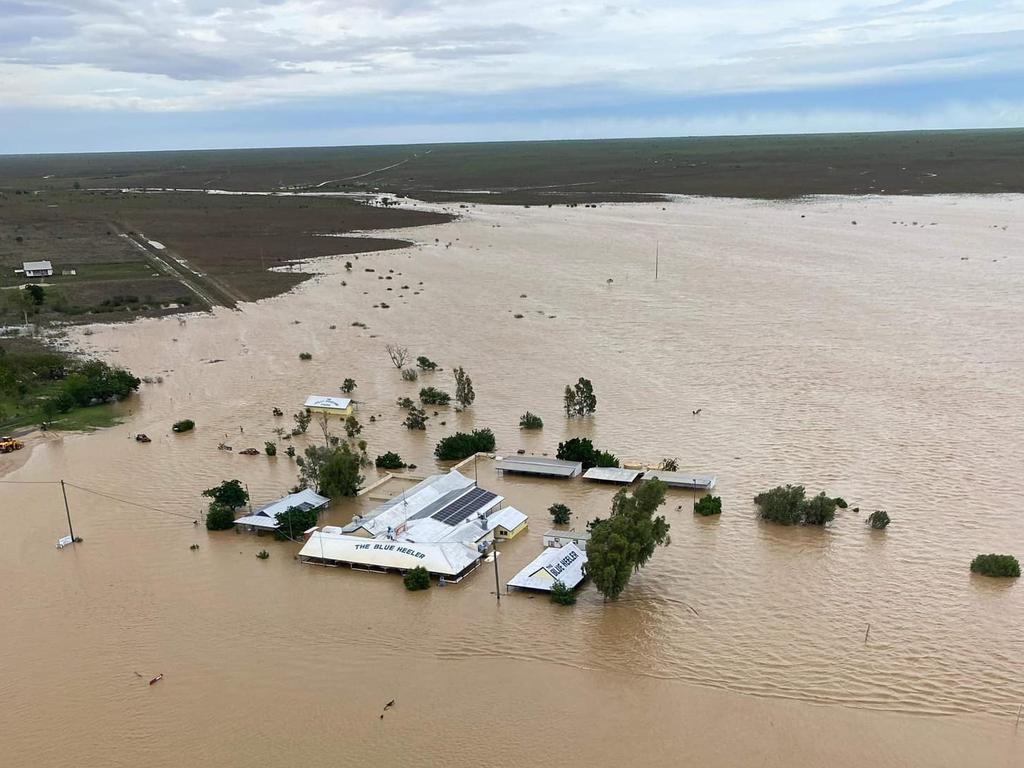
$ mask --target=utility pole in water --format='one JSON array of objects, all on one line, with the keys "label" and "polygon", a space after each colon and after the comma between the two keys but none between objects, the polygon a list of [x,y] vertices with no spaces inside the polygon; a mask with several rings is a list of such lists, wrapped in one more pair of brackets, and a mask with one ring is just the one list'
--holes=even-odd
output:
[{"label": "utility pole in water", "polygon": [[656,241],[656,251],[655,274],[655,279],[657,282],[659,271],[660,249],[660,241]]},{"label": "utility pole in water", "polygon": [[493,555],[495,576],[496,592],[497,601],[500,605],[500,584],[498,568],[498,561],[497,538],[492,540]]},{"label": "utility pole in water", "polygon": [[75,540],[67,497],[66,492],[65,483],[63,479],[60,482],[67,519],[69,527],[69,531],[73,542]]}]

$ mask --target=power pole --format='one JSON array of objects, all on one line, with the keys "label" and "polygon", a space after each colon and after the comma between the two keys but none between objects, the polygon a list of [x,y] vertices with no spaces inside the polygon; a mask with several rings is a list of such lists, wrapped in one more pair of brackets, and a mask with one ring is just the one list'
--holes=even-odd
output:
[{"label": "power pole", "polygon": [[63,479],[60,482],[66,512],[69,530],[73,543],[75,540],[67,497],[66,492],[65,483]]},{"label": "power pole", "polygon": [[660,251],[660,241],[656,241],[656,253],[655,276],[655,280],[659,279],[658,278],[659,269]]},{"label": "power pole", "polygon": [[497,601],[500,605],[500,582],[498,568],[498,560],[497,539],[495,538],[492,542],[495,575],[496,593]]}]

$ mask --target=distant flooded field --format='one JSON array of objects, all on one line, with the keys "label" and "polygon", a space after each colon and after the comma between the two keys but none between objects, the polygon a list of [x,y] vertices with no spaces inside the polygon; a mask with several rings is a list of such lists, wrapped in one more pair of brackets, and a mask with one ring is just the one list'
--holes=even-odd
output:
[{"label": "distant flooded field", "polygon": [[[1020,500],[1024,492],[1024,197],[820,198],[788,203],[706,199],[575,208],[472,206],[458,222],[396,232],[419,244],[407,249],[315,260],[318,276],[287,295],[204,316],[93,327],[80,346],[164,383],[143,385],[120,426],[88,435],[46,436],[0,489],[3,652],[0,656],[0,733],[11,765],[79,766],[276,765],[525,765],[569,750],[572,762],[724,766],[1024,766],[1024,732],[1013,728],[1024,693],[1024,585],[971,575],[968,565],[978,552],[1024,553]],[[559,441],[579,434],[628,462],[678,457],[681,469],[717,475],[722,518],[694,517],[692,492],[670,491],[665,508],[672,539],[612,605],[587,585],[572,609],[521,593],[496,598],[492,563],[456,586],[407,594],[399,577],[298,565],[295,544],[203,529],[201,490],[230,477],[245,481],[256,503],[274,499],[295,484],[296,465],[285,456],[239,456],[240,448],[262,447],[311,394],[333,394],[351,376],[370,456],[396,450],[422,474],[438,470],[431,453],[439,438],[460,429],[493,428],[500,453],[554,453]],[[615,486],[499,476],[486,459],[463,470],[531,516],[528,533],[500,547],[500,584],[538,554],[554,502],[571,506],[575,528],[608,511]],[[787,481],[844,497],[850,504],[827,530],[775,527],[758,521],[752,498],[759,491]],[[466,413],[430,407],[427,432],[408,432],[395,400],[432,384],[453,393],[450,369],[461,364],[473,378],[478,400]],[[389,341],[436,360],[444,370],[405,383],[384,352]],[[568,422],[562,411],[562,390],[582,375],[595,382],[597,415]],[[396,490],[393,485],[332,506],[325,521],[342,524]],[[79,545],[58,552],[53,543],[67,529],[59,486],[39,483],[65,478]],[[872,510],[886,509],[894,521],[883,534],[864,525]],[[520,432],[518,418],[528,409],[545,419],[542,431]],[[177,436],[169,425],[194,418],[196,431]],[[315,425],[296,447],[317,439]]]}]

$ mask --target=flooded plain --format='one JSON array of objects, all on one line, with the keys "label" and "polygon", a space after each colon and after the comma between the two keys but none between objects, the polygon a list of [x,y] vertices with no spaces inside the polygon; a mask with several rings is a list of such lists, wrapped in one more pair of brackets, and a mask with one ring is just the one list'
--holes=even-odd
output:
[{"label": "flooded plain", "polygon": [[[996,197],[824,198],[788,203],[683,199],[665,204],[540,208],[472,206],[459,222],[404,231],[414,248],[311,262],[323,274],[281,297],[206,316],[149,320],[76,332],[76,345],[163,383],[146,384],[123,408],[124,424],[98,433],[40,437],[30,457],[0,457],[1,578],[0,741],[6,764],[23,766],[332,765],[525,765],[546,761],[663,765],[908,766],[1024,765],[1024,726],[1014,727],[1024,696],[1024,586],[970,575],[968,564],[979,551],[1024,554],[1024,386],[1024,198]],[[261,503],[293,486],[297,468],[287,457],[239,456],[237,450],[271,441],[309,394],[334,394],[352,376],[370,457],[393,449],[428,474],[437,438],[461,428],[491,427],[501,452],[554,452],[559,440],[582,434],[628,462],[678,457],[681,468],[718,476],[722,518],[696,518],[691,493],[671,491],[665,508],[672,539],[612,605],[587,585],[573,609],[515,593],[496,602],[491,564],[456,586],[408,594],[397,577],[298,565],[297,545],[200,527],[202,489],[236,476]],[[607,511],[615,488],[572,481],[499,478],[488,460],[478,463],[479,482],[530,515],[530,530],[501,548],[501,583],[539,552],[552,502],[570,505],[574,528]],[[851,504],[828,529],[790,529],[759,523],[751,498],[760,490],[788,481],[844,497]],[[431,383],[453,392],[450,369],[461,364],[473,378],[478,400],[466,413],[431,408],[427,432],[407,432],[395,400]],[[561,410],[562,390],[581,375],[593,380],[599,408],[592,418],[567,422]],[[445,370],[404,383],[383,349],[391,341],[436,360]],[[58,551],[53,543],[66,530],[60,480],[64,478],[80,545]],[[327,521],[344,522],[374,500],[335,501]],[[521,434],[517,420],[527,409],[544,417],[543,431]],[[869,530],[864,517],[886,509],[894,521],[885,533]],[[171,422],[194,418],[194,433],[172,435]]]}]

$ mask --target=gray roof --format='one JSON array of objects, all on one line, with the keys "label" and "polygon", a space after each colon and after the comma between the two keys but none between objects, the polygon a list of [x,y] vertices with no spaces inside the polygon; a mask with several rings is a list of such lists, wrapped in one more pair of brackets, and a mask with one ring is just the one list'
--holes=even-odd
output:
[{"label": "gray roof", "polygon": [[706,490],[711,490],[716,485],[716,477],[708,475],[699,475],[682,472],[669,472],[658,470],[646,471],[643,477],[644,480],[658,479],[672,487]]},{"label": "gray roof", "polygon": [[550,530],[543,533],[544,539],[552,538],[563,539],[575,541],[589,541],[592,534],[588,531],[570,531]]},{"label": "gray roof", "polygon": [[515,456],[501,459],[494,465],[498,471],[552,476],[570,478],[579,475],[582,471],[582,463],[535,456]]},{"label": "gray roof", "polygon": [[625,469],[616,467],[593,467],[585,472],[583,476],[585,479],[592,480],[619,483],[628,484],[634,482],[642,473],[638,470]]}]

